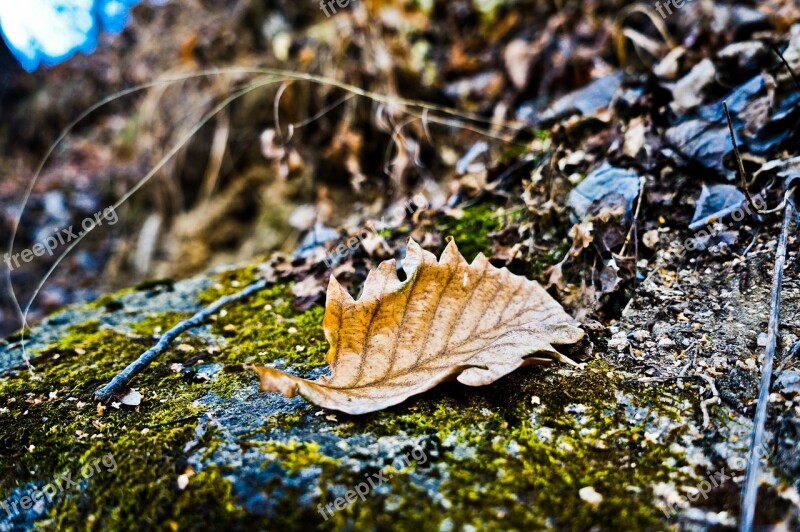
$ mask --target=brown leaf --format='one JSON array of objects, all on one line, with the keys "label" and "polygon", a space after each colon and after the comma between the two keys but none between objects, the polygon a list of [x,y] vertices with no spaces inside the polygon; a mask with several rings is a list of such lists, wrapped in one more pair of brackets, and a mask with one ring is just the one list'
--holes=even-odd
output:
[{"label": "brown leaf", "polygon": [[470,386],[486,385],[524,365],[550,360],[529,356],[543,351],[553,358],[575,365],[571,360],[557,352],[551,344],[573,344],[584,336],[576,323],[538,283],[495,267],[480,253],[470,266],[459,252],[454,241],[450,240],[438,263],[435,256],[410,239],[403,265],[408,280],[398,281],[395,260],[383,261],[366,279],[361,297],[355,301],[332,276],[329,283],[323,328],[331,346],[327,356],[334,374],[312,382],[264,366],[252,366],[260,375],[261,391],[280,391],[290,398],[299,393],[313,404],[351,414],[361,414],[386,408],[431,388],[452,376]]}]

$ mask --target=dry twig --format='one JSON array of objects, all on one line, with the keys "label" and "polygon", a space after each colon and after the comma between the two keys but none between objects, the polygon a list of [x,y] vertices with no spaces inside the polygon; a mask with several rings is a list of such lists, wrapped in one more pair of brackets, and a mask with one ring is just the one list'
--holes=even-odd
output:
[{"label": "dry twig", "polygon": [[100,401],[107,402],[114,396],[123,391],[132,378],[142,371],[156,358],[165,351],[176,338],[185,331],[200,325],[212,315],[225,306],[244,299],[268,286],[270,282],[265,278],[249,285],[242,290],[234,294],[220,298],[188,319],[180,322],[161,337],[156,345],[149,349],[117,375],[106,385],[95,393],[95,398]]}]

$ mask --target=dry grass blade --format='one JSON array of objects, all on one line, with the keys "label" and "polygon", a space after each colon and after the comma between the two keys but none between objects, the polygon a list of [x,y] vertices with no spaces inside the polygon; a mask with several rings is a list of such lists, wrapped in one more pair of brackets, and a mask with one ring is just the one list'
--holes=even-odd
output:
[{"label": "dry grass blade", "polygon": [[469,265],[451,239],[439,260],[412,240],[408,245],[403,267],[407,275],[406,282],[397,278],[395,260],[386,261],[368,275],[360,298],[355,301],[333,277],[330,281],[323,327],[331,346],[327,359],[333,371],[332,376],[311,382],[265,366],[251,366],[260,374],[261,391],[279,391],[290,397],[299,394],[314,404],[352,414],[361,414],[386,408],[427,390],[452,377],[469,386],[487,385],[522,366],[543,361],[531,354],[545,353],[558,360],[575,365],[572,361],[555,350],[552,345],[574,344],[583,337],[583,332],[555,300],[536,282],[492,266],[482,254]]}]

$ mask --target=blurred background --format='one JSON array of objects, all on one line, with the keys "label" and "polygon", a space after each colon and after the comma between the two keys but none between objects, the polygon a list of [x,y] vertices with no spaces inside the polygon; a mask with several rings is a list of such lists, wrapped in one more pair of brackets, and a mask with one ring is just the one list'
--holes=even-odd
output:
[{"label": "blurred background", "polygon": [[[13,255],[115,204],[184,139],[190,138],[145,185],[115,210],[120,221],[98,227],[65,256],[31,304],[29,324],[67,303],[96,298],[106,291],[155,278],[182,277],[276,250],[292,252],[308,237],[325,238],[326,231],[370,217],[418,192],[434,207],[456,203],[484,191],[485,179],[463,169],[497,157],[497,145],[485,136],[419,120],[410,124],[401,110],[353,95],[330,84],[276,79],[227,103],[191,136],[206,115],[259,77],[245,72],[190,76],[209,69],[272,67],[333,78],[387,96],[401,96],[453,107],[483,116],[496,133],[504,120],[529,125],[534,136],[537,112],[553,99],[621,67],[613,37],[615,21],[624,13],[630,39],[658,51],[660,32],[649,16],[630,16],[628,1],[367,0],[322,4],[313,0],[24,0],[0,0],[3,43],[0,55],[0,235],[4,250],[15,233]],[[753,32],[753,24],[785,29],[797,16],[794,2],[770,1],[760,16],[754,2],[717,3],[709,23],[729,22],[717,29],[692,28],[693,17],[672,20],[700,51],[744,27]],[[23,309],[66,246],[61,246],[52,257],[46,254],[12,269],[13,290]],[[61,131],[86,109],[113,94],[159,78],[186,78],[116,98],[80,122],[56,149],[23,205],[23,199],[41,160]],[[0,288],[0,337],[21,326],[7,283]],[[627,62],[646,61],[630,53]]]}]

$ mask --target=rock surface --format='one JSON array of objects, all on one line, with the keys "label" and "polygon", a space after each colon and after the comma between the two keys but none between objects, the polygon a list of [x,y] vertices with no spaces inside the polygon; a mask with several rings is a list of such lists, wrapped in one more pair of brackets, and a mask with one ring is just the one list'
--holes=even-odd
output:
[{"label": "rock surface", "polygon": [[[663,529],[677,523],[688,530],[735,523],[757,381],[757,331],[763,330],[772,248],[759,245],[746,265],[732,256],[697,269],[666,248],[655,255],[632,303],[608,335],[590,330],[592,360],[581,370],[560,366],[525,368],[492,385],[476,389],[449,383],[386,411],[355,417],[325,411],[294,398],[258,393],[256,376],[240,369],[243,362],[267,363],[312,379],[326,371],[321,305],[302,312],[293,306],[290,285],[277,285],[217,314],[207,325],[187,333],[131,385],[142,395],[138,405],[97,405],[91,394],[175,323],[220,296],[238,291],[256,277],[257,267],[248,266],[186,281],[150,283],[61,311],[36,327],[25,341],[35,372],[25,369],[19,336],[0,346],[0,502],[0,530],[73,527],[194,529],[211,522],[225,522],[233,529],[274,527],[356,529],[399,527],[428,530],[483,529]],[[786,374],[772,406],[781,412],[781,423],[770,422],[758,519],[759,523],[797,522],[797,460],[791,428],[799,425],[791,374]],[[798,323],[794,275],[788,274],[784,323]],[[604,353],[604,346],[622,338],[625,348]]]}]

